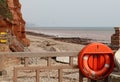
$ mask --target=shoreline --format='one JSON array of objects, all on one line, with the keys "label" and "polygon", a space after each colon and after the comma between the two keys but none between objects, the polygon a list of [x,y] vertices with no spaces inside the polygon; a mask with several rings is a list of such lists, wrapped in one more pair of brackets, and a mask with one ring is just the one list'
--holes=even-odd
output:
[{"label": "shoreline", "polygon": [[55,40],[63,42],[72,43],[79,44],[86,45],[92,42],[100,42],[104,44],[110,45],[110,43],[109,42],[105,42],[104,40],[99,41],[101,40],[98,40],[87,38],[73,37],[60,37],[52,35],[45,34],[43,33],[39,33],[32,31],[26,31],[26,34],[30,35],[43,37]]}]

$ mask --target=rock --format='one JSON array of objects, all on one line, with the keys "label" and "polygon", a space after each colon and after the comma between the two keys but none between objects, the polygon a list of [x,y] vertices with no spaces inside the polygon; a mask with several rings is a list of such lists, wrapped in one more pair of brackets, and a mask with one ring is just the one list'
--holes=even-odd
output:
[{"label": "rock", "polygon": [[56,61],[63,63],[69,63],[69,57],[56,57]]},{"label": "rock", "polygon": [[51,52],[55,51],[53,52],[59,52],[60,51],[57,47],[53,46],[49,46],[51,47],[47,47],[46,50],[49,51],[53,51]]},{"label": "rock", "polygon": [[[63,63],[70,63],[69,60],[70,62],[69,57],[56,57],[56,61]],[[73,61],[73,63],[77,65],[77,58],[74,58]]]},{"label": "rock", "polygon": [[6,70],[2,70],[1,72],[0,70],[0,76],[7,75],[7,71]]},{"label": "rock", "polygon": [[[69,63],[69,57],[51,57],[54,59],[58,62],[65,63]],[[61,50],[54,46],[51,47],[47,50],[50,51],[61,52]],[[77,60],[76,59],[72,60],[76,63]]]},{"label": "rock", "polygon": [[114,58],[115,64],[118,69],[119,73],[120,71],[120,49],[117,51],[116,52]]},{"label": "rock", "polygon": [[42,43],[47,46],[51,46],[56,45],[56,43],[51,41],[43,41]]},{"label": "rock", "polygon": [[108,82],[120,82],[120,73],[118,72],[114,72],[110,74]]}]

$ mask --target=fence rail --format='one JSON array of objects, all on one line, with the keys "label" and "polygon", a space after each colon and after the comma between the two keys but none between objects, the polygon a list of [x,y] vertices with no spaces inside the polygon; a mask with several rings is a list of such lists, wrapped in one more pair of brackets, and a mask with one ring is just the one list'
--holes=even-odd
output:
[{"label": "fence rail", "polygon": [[[46,70],[57,70],[58,74],[58,81],[56,82],[66,82],[64,81],[63,80],[63,70],[66,69],[77,69],[79,70],[77,64],[74,64],[74,58],[77,58],[79,54],[79,51],[76,51],[72,52],[13,52],[15,53],[11,52],[0,52],[0,56],[10,57],[23,58],[24,58],[24,65],[20,66],[18,66],[14,67],[13,76],[13,80],[14,82],[18,82],[19,71],[20,73],[22,69],[22,71],[25,70],[33,70],[36,72],[35,76],[36,74],[35,79],[36,77],[36,82],[41,82],[40,77],[41,73],[39,72],[42,70],[48,69]],[[47,65],[45,66],[38,65],[32,66],[30,66],[29,61],[30,58],[34,58],[35,57],[43,57],[47,58]],[[69,63],[65,65],[57,65],[59,66],[52,65],[51,60],[52,57],[69,57]],[[77,79],[78,79],[78,82],[83,82],[83,76],[80,71],[79,72],[78,70],[78,75],[79,75]],[[95,81],[89,81],[92,82],[97,82]],[[107,82],[106,80],[105,82]]]},{"label": "fence rail", "polygon": [[14,57],[60,57],[69,56],[67,57],[72,56],[78,56],[79,52],[80,51],[76,51],[72,52],[13,52],[15,53],[11,52],[0,52],[0,56]]}]

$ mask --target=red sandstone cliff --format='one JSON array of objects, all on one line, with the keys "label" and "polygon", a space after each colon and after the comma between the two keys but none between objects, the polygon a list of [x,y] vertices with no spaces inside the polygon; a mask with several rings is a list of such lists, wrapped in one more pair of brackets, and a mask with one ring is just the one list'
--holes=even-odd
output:
[{"label": "red sandstone cliff", "polygon": [[[8,9],[10,12],[11,16],[8,15],[9,17],[6,16],[6,17],[1,14],[0,15],[0,32],[3,31],[10,30],[13,35],[14,35],[22,42],[26,45],[29,45],[29,41],[26,37],[25,30],[25,22],[22,17],[21,10],[21,3],[20,5],[19,0],[3,0],[5,4],[6,3],[7,4],[7,8],[4,7],[4,4],[2,8],[1,2],[2,3],[1,1],[0,5],[3,11]],[[7,12],[3,12],[3,14],[5,13]]]}]

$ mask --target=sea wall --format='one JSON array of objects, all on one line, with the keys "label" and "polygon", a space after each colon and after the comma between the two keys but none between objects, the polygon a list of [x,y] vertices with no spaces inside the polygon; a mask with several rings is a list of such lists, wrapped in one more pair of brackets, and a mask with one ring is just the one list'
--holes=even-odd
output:
[{"label": "sea wall", "polygon": [[120,48],[120,27],[114,27],[115,32],[111,37],[111,45],[112,49],[118,50],[116,49]]}]

